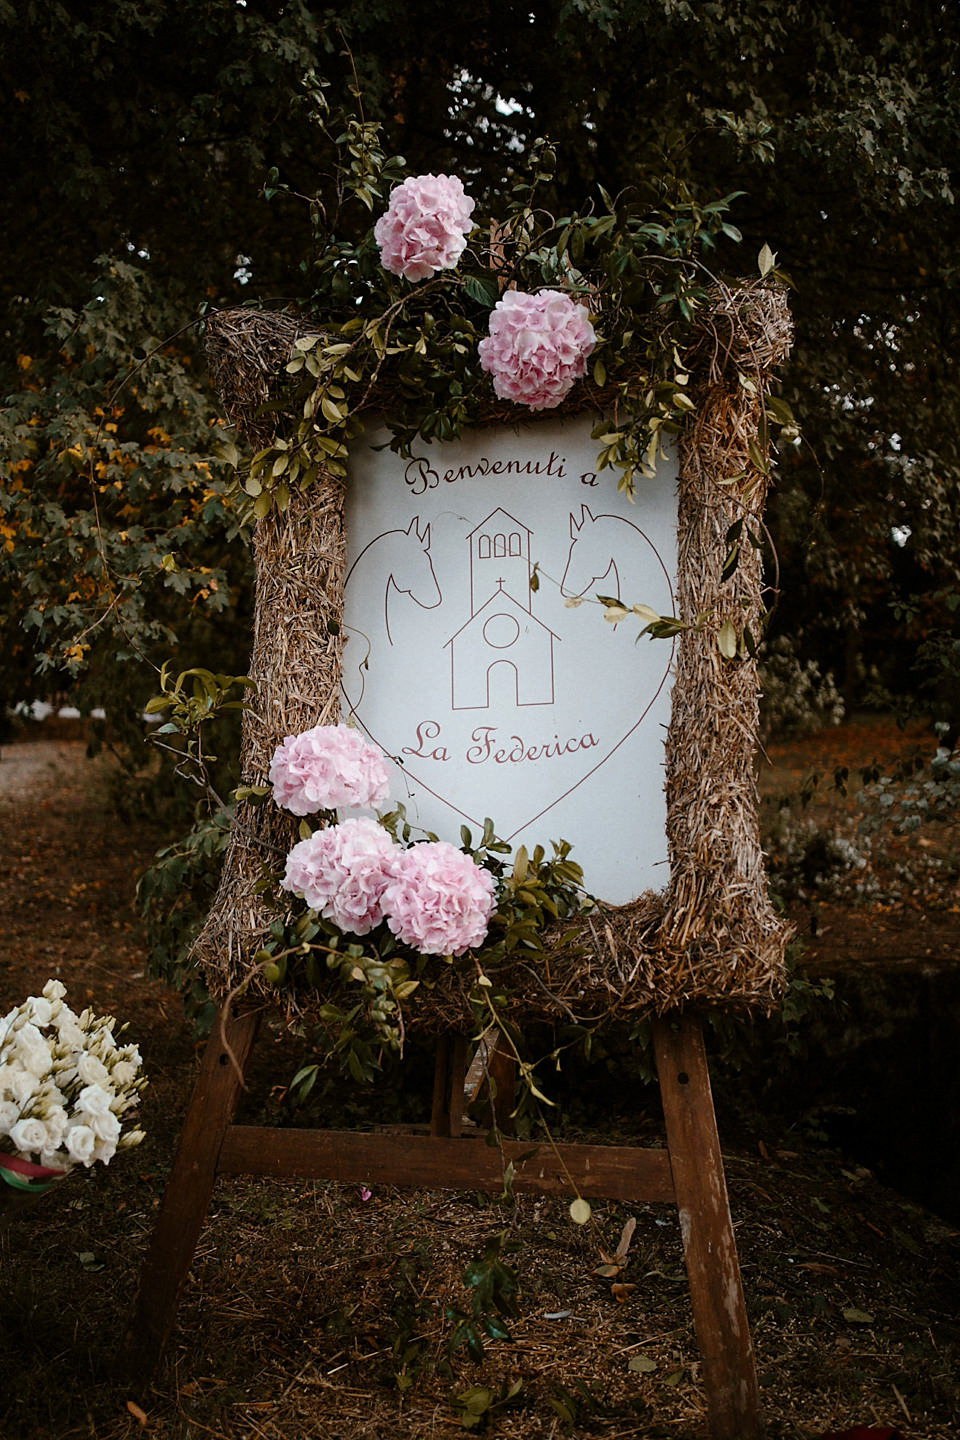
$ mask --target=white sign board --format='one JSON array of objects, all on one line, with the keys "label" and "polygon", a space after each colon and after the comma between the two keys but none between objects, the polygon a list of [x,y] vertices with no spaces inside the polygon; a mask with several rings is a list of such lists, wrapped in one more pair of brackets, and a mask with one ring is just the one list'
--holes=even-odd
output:
[{"label": "white sign board", "polygon": [[[634,619],[612,627],[598,604],[575,601],[599,593],[673,615],[676,565],[676,463],[661,461],[656,481],[639,482],[635,504],[616,492],[616,471],[595,472],[597,449],[587,417],[472,430],[457,442],[418,443],[410,460],[384,448],[388,431],[370,432],[352,451],[347,503],[348,554],[344,614],[344,711],[393,759],[393,798],[404,802],[410,823],[459,844],[463,823],[478,838],[487,815],[511,847],[568,839],[591,892],[613,904],[667,884],[663,743],[670,712],[672,646],[667,641],[636,640],[644,622]],[[530,588],[535,566],[540,588]]]}]

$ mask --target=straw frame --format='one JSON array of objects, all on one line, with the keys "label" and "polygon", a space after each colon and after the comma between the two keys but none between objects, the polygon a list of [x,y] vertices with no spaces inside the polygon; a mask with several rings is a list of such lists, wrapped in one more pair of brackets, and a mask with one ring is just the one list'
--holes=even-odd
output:
[{"label": "straw frame", "polygon": [[[716,286],[687,358],[695,407],[679,438],[678,616],[691,627],[678,637],[665,763],[670,884],[623,907],[603,906],[568,926],[562,947],[548,931],[543,951],[498,968],[516,1023],[560,1020],[594,1025],[661,1014],[691,1005],[745,1013],[770,1013],[787,986],[785,953],[792,931],[770,904],[759,832],[756,766],[760,694],[756,658],[746,650],[730,659],[720,649],[721,628],[761,634],[764,609],[763,561],[755,546],[743,545],[736,570],[724,579],[728,530],[737,521],[762,534],[769,470],[757,464],[767,394],[791,345],[791,322],[783,290],[773,284]],[[295,491],[285,512],[274,509],[257,524],[254,539],[256,598],[250,674],[258,689],[242,727],[241,782],[264,786],[273,750],[285,736],[338,719],[344,642],[341,629],[346,550],[343,483],[323,473],[306,493]],[[279,914],[263,893],[263,873],[278,871],[297,836],[297,821],[269,801],[238,806],[217,896],[192,953],[214,995],[220,999],[241,989],[276,1003],[291,1021],[308,1015],[331,996],[314,989],[267,985],[255,960]],[[254,446],[269,443],[282,421],[286,362],[297,337],[318,327],[286,312],[227,311],[207,319],[207,360],[228,417]],[[429,1035],[471,1026],[471,971],[453,965],[409,1006],[405,1029]],[[608,395],[583,384],[559,413],[604,408]],[[516,424],[517,409],[492,403],[483,423]]]}]

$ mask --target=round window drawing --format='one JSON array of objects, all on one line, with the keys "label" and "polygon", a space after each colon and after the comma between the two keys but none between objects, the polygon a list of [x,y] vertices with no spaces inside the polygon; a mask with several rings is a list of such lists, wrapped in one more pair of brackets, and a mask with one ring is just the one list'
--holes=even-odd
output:
[{"label": "round window drawing", "polygon": [[499,649],[506,649],[513,645],[519,636],[520,632],[520,625],[515,617],[506,613],[499,613],[491,616],[487,619],[483,627],[483,637],[491,647]]}]

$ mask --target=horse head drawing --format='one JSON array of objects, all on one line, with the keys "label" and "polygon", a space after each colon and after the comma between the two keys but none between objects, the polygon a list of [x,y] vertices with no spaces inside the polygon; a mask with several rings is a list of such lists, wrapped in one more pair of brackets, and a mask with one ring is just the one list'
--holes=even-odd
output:
[{"label": "horse head drawing", "polygon": [[383,532],[367,545],[351,569],[354,584],[383,594],[383,617],[385,642],[392,646],[394,641],[391,631],[391,605],[402,595],[422,609],[433,609],[441,604],[442,598],[429,550],[431,540],[429,523],[422,526],[416,515],[405,530],[399,529]]},{"label": "horse head drawing", "polygon": [[393,540],[392,554],[388,562],[389,568],[388,585],[407,595],[424,609],[432,609],[440,604],[442,597],[429,552],[430,542],[430,526],[428,522],[421,530],[419,517],[415,516],[405,532],[400,530],[389,532],[382,537],[383,541]]},{"label": "horse head drawing", "polygon": [[612,570],[612,592],[620,600],[620,582],[615,555],[618,539],[622,550],[622,523],[618,517],[605,515],[595,517],[587,505],[583,503],[579,521],[573,513],[569,516],[571,543],[561,584],[561,593],[567,598],[582,597]]}]

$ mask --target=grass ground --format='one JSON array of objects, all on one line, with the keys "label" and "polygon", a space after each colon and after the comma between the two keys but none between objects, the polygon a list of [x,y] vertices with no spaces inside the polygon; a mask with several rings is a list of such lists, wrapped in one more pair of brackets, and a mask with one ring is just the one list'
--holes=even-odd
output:
[{"label": "grass ground", "polygon": [[[142,938],[130,908],[132,880],[158,839],[148,828],[123,825],[102,804],[107,761],[88,762],[75,739],[41,740],[7,747],[0,756],[0,824],[6,839],[0,886],[0,1006],[8,1007],[60,974],[72,1000],[116,1012],[142,1046],[151,1081],[144,1105],[145,1145],[107,1168],[79,1174],[0,1232],[0,1433],[12,1440],[124,1440],[143,1434],[170,1440],[297,1440],[456,1435],[464,1428],[459,1395],[489,1391],[479,1428],[502,1437],[637,1436],[693,1440],[706,1434],[704,1403],[676,1215],[666,1208],[597,1204],[593,1227],[572,1227],[564,1203],[523,1198],[505,1206],[476,1195],[238,1179],[219,1181],[185,1296],[166,1367],[146,1394],[132,1391],[118,1359],[139,1273],[196,1069],[196,1051],[176,997],[145,976]],[[724,1069],[716,1082],[729,1186],[770,1440],[801,1440],[860,1424],[897,1424],[909,1440],[944,1440],[960,1432],[960,1238],[955,1227],[877,1180],[857,1159],[823,1143],[800,1102],[787,1114],[754,1105],[751,1086]],[[931,833],[903,855],[868,857],[878,885],[857,896],[801,883],[791,902],[818,973],[840,969],[883,935],[892,952],[942,962],[952,922],[950,837]],[[480,1365],[449,1349],[449,1308],[467,1308],[465,1264],[499,1233],[519,1242],[520,1310],[509,1341],[491,1342]],[[658,1132],[657,1097],[646,1088],[607,1083],[601,1070],[593,1108],[568,1108],[566,1126],[612,1140]],[[275,1033],[259,1046],[261,1085],[248,1107],[267,1114],[296,1061],[290,1037]],[[637,1222],[621,1300],[595,1270],[631,1215]],[[811,756],[786,746],[765,786],[768,797],[792,793]],[[931,849],[944,861],[926,892],[914,880],[889,897],[898,869]],[[794,1061],[759,1037],[747,1065],[782,1068],[788,1090],[804,1087]],[[882,738],[854,729],[834,734],[828,758],[876,749]],[[835,827],[848,801],[821,791],[806,816]],[[933,892],[941,909],[911,903]]]}]

